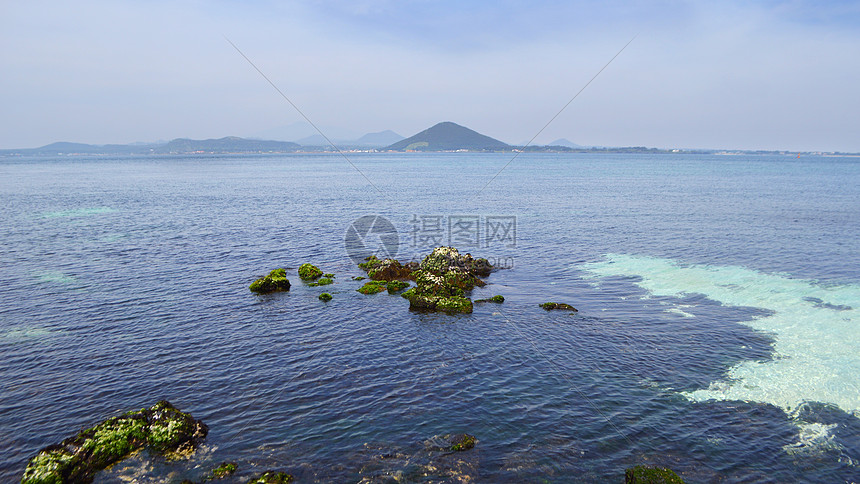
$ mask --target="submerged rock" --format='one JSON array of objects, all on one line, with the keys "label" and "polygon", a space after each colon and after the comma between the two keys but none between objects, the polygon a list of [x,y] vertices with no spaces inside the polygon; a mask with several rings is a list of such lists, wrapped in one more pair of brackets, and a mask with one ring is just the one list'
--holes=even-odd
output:
[{"label": "submerged rock", "polygon": [[548,311],[553,310],[566,310],[574,312],[577,312],[578,310],[572,306],[564,303],[547,302],[539,305],[542,308]]},{"label": "submerged rock", "polygon": [[375,294],[385,291],[387,288],[387,283],[384,281],[369,281],[356,291],[366,295]]},{"label": "submerged rock", "polygon": [[455,451],[463,451],[468,450],[474,447],[477,441],[476,437],[468,434],[456,434],[452,435],[444,436],[451,443],[450,450]]},{"label": "submerged rock", "polygon": [[246,484],[281,484],[288,483],[293,481],[293,476],[284,472],[272,471],[265,471],[264,473],[249,480],[248,480]]},{"label": "submerged rock", "polygon": [[204,480],[210,480],[221,479],[225,477],[234,473],[238,469],[238,465],[234,462],[224,462],[210,472],[212,473]]},{"label": "submerged rock", "polygon": [[299,267],[298,272],[299,277],[304,281],[312,281],[322,276],[323,272],[317,267],[309,263],[304,263]]},{"label": "submerged rock", "polygon": [[489,298],[476,300],[475,299],[474,303],[484,303],[486,302],[499,303],[499,304],[504,302],[504,297],[500,295],[496,295]]},{"label": "submerged rock", "polygon": [[111,418],[89,429],[84,430],[60,443],[46,447],[29,461],[22,478],[22,484],[78,482],[88,483],[92,481],[96,472],[122,460],[134,451],[144,448],[170,456],[192,452],[208,432],[208,428],[203,422],[196,420],[189,414],[181,412],[166,401],[160,401],[150,408],[129,412],[121,416]]},{"label": "submerged rock", "polygon": [[626,469],[625,474],[625,484],[684,484],[684,481],[673,471],[667,468],[643,466],[642,465]]},{"label": "submerged rock", "polygon": [[330,278],[326,277],[322,277],[320,278],[314,282],[307,284],[312,287],[327,285],[333,284],[334,281]]},{"label": "submerged rock", "polygon": [[407,282],[401,281],[392,281],[387,283],[386,287],[389,293],[393,294],[407,288],[410,284]]},{"label": "submerged rock", "polygon": [[268,275],[262,278],[255,280],[248,288],[253,292],[263,294],[281,291],[289,291],[290,287],[290,283],[286,276],[285,269],[280,268],[271,271]]}]

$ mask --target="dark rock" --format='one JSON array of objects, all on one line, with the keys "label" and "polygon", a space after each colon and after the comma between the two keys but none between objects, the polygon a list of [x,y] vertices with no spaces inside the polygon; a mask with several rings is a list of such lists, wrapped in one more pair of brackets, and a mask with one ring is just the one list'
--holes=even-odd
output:
[{"label": "dark rock", "polygon": [[625,484],[684,484],[684,481],[673,471],[668,468],[641,466],[626,469],[625,474]]},{"label": "dark rock", "polygon": [[130,412],[118,417],[114,417],[63,441],[59,444],[49,446],[43,449],[29,461],[22,478],[22,484],[78,482],[91,483],[96,472],[122,460],[134,451],[144,448],[167,455],[186,454],[192,452],[208,432],[207,425],[180,411],[166,401],[160,401],[150,408]]},{"label": "dark rock", "polygon": [[290,287],[290,283],[287,279],[285,269],[280,268],[271,271],[268,275],[262,278],[255,280],[248,288],[253,292],[263,294],[281,291],[289,291]]},{"label": "dark rock", "polygon": [[540,307],[548,311],[553,310],[566,310],[574,312],[577,312],[578,310],[572,306],[564,303],[547,302],[547,303],[540,304]]}]

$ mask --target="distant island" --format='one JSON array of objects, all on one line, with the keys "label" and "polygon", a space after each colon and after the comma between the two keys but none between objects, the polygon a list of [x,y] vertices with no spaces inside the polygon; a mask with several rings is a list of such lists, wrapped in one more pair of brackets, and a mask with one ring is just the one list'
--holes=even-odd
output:
[{"label": "distant island", "polygon": [[365,152],[455,152],[602,153],[647,153],[656,154],[669,153],[734,155],[747,154],[858,156],[858,153],[826,152],[799,152],[793,151],[690,149],[663,149],[638,146],[628,147],[603,147],[578,145],[562,137],[547,145],[511,145],[450,121],[445,121],[434,125],[408,138],[404,138],[391,130],[367,134],[355,140],[332,140],[335,146],[328,143],[324,137],[318,134],[306,137],[293,142],[242,138],[233,136],[201,140],[178,138],[169,142],[97,145],[67,142],[57,142],[36,148],[14,149],[0,149],[0,156],[115,155],[236,154],[321,153],[342,152],[348,153]]}]

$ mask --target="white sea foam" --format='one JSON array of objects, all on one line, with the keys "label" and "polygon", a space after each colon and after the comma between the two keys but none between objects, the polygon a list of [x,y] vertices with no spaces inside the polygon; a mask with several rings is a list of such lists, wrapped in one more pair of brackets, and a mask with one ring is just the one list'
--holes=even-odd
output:
[{"label": "white sea foam", "polygon": [[711,383],[710,387],[682,394],[692,401],[721,400],[748,401],[768,403],[782,408],[789,413],[804,402],[813,401],[836,405],[845,411],[860,417],[860,299],[860,286],[851,284],[827,286],[808,280],[794,279],[784,275],[768,274],[741,267],[729,266],[683,265],[671,260],[651,257],[609,254],[604,261],[581,266],[597,277],[618,276],[634,276],[642,279],[634,282],[654,296],[680,297],[689,294],[702,294],[725,305],[755,307],[772,311],[771,315],[742,322],[753,328],[773,334],[775,338],[775,355],[770,361],[745,361],[729,369],[725,379]]},{"label": "white sea foam", "polygon": [[0,331],[0,342],[6,342],[13,343],[33,339],[42,339],[61,334],[63,334],[63,331],[46,329],[47,328],[31,327],[19,327],[3,331]]},{"label": "white sea foam", "polygon": [[34,274],[39,282],[47,283],[68,284],[73,284],[78,281],[72,276],[70,276],[58,271],[48,271]]}]

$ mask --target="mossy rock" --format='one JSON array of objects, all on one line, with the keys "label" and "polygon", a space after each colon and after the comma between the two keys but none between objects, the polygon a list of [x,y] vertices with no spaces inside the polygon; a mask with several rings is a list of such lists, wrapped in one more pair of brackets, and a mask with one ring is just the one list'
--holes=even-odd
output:
[{"label": "mossy rock", "polygon": [[684,484],[684,481],[673,471],[667,468],[643,466],[642,465],[626,469],[625,474],[625,484]]},{"label": "mossy rock", "polygon": [[393,294],[407,288],[410,284],[408,282],[400,281],[391,281],[385,286],[390,294]]},{"label": "mossy rock", "polygon": [[293,481],[293,476],[284,472],[272,471],[266,471],[266,472],[247,481],[246,484],[281,484],[288,483]]},{"label": "mossy rock", "polygon": [[335,274],[331,273],[327,273],[323,274],[323,277],[330,278],[334,278],[335,276]]},{"label": "mossy rock", "polygon": [[328,285],[333,284],[334,281],[330,278],[326,277],[322,277],[317,280],[308,284],[309,286],[314,287]]},{"label": "mossy rock", "polygon": [[331,294],[327,293],[321,293],[318,297],[318,299],[324,302],[327,302],[333,299],[333,297]]},{"label": "mossy rock", "polygon": [[356,291],[366,295],[376,294],[385,291],[387,288],[387,283],[384,281],[369,281]]},{"label": "mossy rock", "polygon": [[453,435],[445,436],[450,444],[450,450],[459,452],[468,450],[473,448],[477,442],[476,437],[468,434],[457,434]]},{"label": "mossy rock", "polygon": [[542,308],[548,311],[553,310],[566,310],[574,312],[577,312],[578,310],[572,306],[564,303],[547,302],[539,305]]},{"label": "mossy rock", "polygon": [[474,303],[488,303],[486,302],[498,303],[500,304],[504,302],[504,297],[500,295],[496,295],[489,298],[476,300],[475,299]]},{"label": "mossy rock", "polygon": [[472,313],[473,309],[473,305],[470,299],[460,296],[438,296],[430,294],[422,294],[417,286],[402,293],[401,296],[410,301],[410,309],[428,311],[442,311],[450,313]]},{"label": "mossy rock", "polygon": [[391,281],[409,278],[412,271],[409,267],[405,266],[395,259],[386,259],[380,260],[375,256],[371,256],[366,259],[366,262],[358,264],[360,268],[366,271],[371,280],[378,280]]},{"label": "mossy rock", "polygon": [[136,450],[149,447],[152,451],[165,454],[191,452],[209,431],[206,425],[174,407],[167,401],[160,401],[150,408],[129,412],[121,416],[111,418],[91,428],[82,431],[58,444],[46,447],[29,461],[22,478],[22,484],[78,482],[88,483],[92,481],[96,472],[120,461]]},{"label": "mossy rock", "polygon": [[366,277],[362,276],[354,276],[353,275],[352,280],[356,281],[360,281],[366,279]]},{"label": "mossy rock", "polygon": [[212,470],[209,476],[207,476],[205,480],[212,480],[221,479],[235,473],[239,466],[234,462],[222,462],[219,466]]},{"label": "mossy rock", "polygon": [[263,294],[281,291],[289,291],[290,287],[290,283],[286,276],[285,269],[281,268],[271,271],[267,276],[255,280],[248,288],[253,292]]},{"label": "mossy rock", "polygon": [[423,259],[420,265],[420,269],[438,274],[442,274],[451,270],[458,270],[466,272],[474,276],[488,276],[494,268],[486,259],[473,259],[471,254],[461,255],[457,249],[453,247],[437,247],[428,255]]},{"label": "mossy rock", "polygon": [[309,263],[304,263],[299,267],[298,272],[299,277],[304,281],[312,281],[322,276],[323,272],[317,267]]}]

